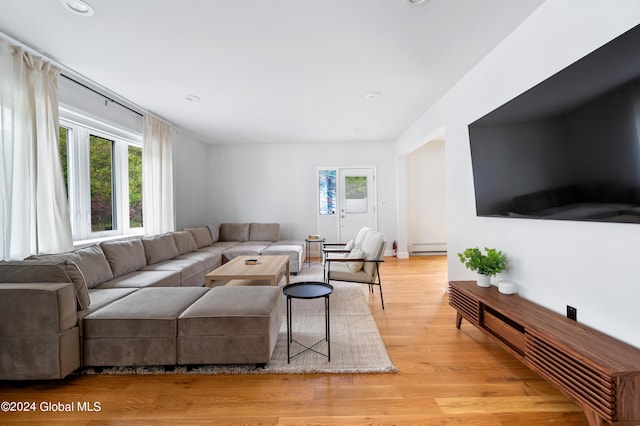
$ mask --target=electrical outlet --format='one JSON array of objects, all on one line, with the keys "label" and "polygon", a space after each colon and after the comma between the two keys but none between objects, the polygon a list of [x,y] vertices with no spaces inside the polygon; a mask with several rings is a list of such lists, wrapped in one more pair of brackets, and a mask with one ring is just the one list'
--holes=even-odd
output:
[{"label": "electrical outlet", "polygon": [[577,309],[571,306],[567,305],[567,318],[577,321]]}]

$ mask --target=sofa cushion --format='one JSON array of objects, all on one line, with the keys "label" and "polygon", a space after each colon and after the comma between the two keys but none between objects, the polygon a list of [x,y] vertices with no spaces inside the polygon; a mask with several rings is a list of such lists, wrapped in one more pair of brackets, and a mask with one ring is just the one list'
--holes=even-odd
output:
[{"label": "sofa cushion", "polygon": [[80,271],[88,289],[93,288],[103,282],[113,279],[113,273],[109,264],[100,246],[93,245],[70,252],[56,254],[38,255],[32,256],[27,259],[56,260],[63,259],[68,260],[74,263]]},{"label": "sofa cushion", "polygon": [[277,223],[251,223],[249,231],[249,240],[254,241],[269,241],[273,242],[279,240],[279,233],[280,225]]},{"label": "sofa cushion", "polygon": [[121,298],[138,290],[138,288],[109,288],[107,289],[91,289],[89,293],[91,297],[91,304],[86,308],[78,312],[78,318],[81,319],[87,315]]},{"label": "sofa cushion", "polygon": [[180,231],[172,233],[173,235],[178,252],[178,255],[181,255],[195,251],[198,249],[197,245],[192,233],[189,231]]},{"label": "sofa cushion", "polygon": [[146,258],[143,243],[138,239],[133,239],[129,240],[106,242],[100,244],[113,273],[114,277],[118,277],[125,274],[144,268],[146,265]]},{"label": "sofa cushion", "polygon": [[175,287],[180,286],[180,271],[175,271],[159,270],[155,271],[139,270],[120,276],[101,284],[97,287],[102,289],[111,288],[135,288],[158,287]]},{"label": "sofa cushion", "polygon": [[[0,283],[1,296],[0,301],[0,309],[3,313],[3,317],[12,319],[0,322],[0,337],[25,335],[40,336],[44,339],[48,333],[56,333],[71,329],[76,325],[77,319],[73,285],[68,282]],[[3,346],[1,353],[5,357]]]},{"label": "sofa cushion", "polygon": [[222,262],[222,252],[210,250],[202,249],[195,252],[186,253],[178,257],[174,260],[188,259],[187,260],[195,259],[203,263],[203,272],[207,273],[220,266]]},{"label": "sofa cushion", "polygon": [[219,224],[211,224],[207,226],[209,229],[211,236],[213,244],[214,243],[218,241],[220,237],[220,228]]},{"label": "sofa cushion", "polygon": [[234,247],[241,244],[240,242],[236,241],[218,241],[211,246],[202,248],[197,251],[201,251],[203,250],[210,251],[216,251],[222,253],[230,248]]},{"label": "sofa cushion", "polygon": [[84,309],[91,303],[89,294],[84,277],[78,268],[76,264],[68,260],[51,256],[52,260],[37,259],[20,261],[0,262],[0,282],[25,283],[29,283],[42,282],[46,283],[61,282],[65,283],[72,282],[74,285],[74,290],[77,302],[78,309]]},{"label": "sofa cushion", "polygon": [[65,261],[60,259],[54,260],[37,260],[12,261],[0,261],[0,283],[28,283],[47,282],[68,283],[70,280],[62,265]]},{"label": "sofa cushion", "polygon": [[239,244],[224,251],[222,255],[227,260],[231,260],[238,256],[257,256],[261,255],[262,251],[266,249],[269,246],[265,244],[260,244],[256,242],[244,242],[246,243]]},{"label": "sofa cushion", "polygon": [[275,314],[282,315],[280,311],[274,313],[274,307],[280,307],[282,300],[282,292],[280,288],[268,286],[254,287],[229,287],[223,286],[213,288],[181,313],[178,320],[178,335],[204,336],[217,335],[228,335],[232,336],[254,334],[263,329],[262,319]]},{"label": "sofa cushion", "polygon": [[213,244],[212,237],[211,239],[211,234],[208,227],[200,227],[196,228],[185,228],[190,232],[191,232],[195,240],[197,248],[201,248]]},{"label": "sofa cushion", "polygon": [[175,337],[177,332],[177,317],[186,309],[211,289],[205,288],[147,288],[128,295],[84,317],[84,326],[85,338],[110,337],[120,338],[145,337]]},{"label": "sofa cushion", "polygon": [[111,288],[107,289],[92,289],[89,291],[91,298],[91,303],[88,307],[77,312],[80,337],[83,337],[83,318],[93,312],[121,298],[138,290],[138,288]]},{"label": "sofa cushion", "polygon": [[149,265],[172,259],[179,255],[179,252],[173,235],[169,233],[150,237],[146,237],[141,240],[143,244],[147,264]]},{"label": "sofa cushion", "polygon": [[89,293],[84,276],[75,263],[67,260],[65,260],[63,266],[68,276],[74,284],[74,288],[78,304],[78,309],[83,309],[89,306],[91,302]]},{"label": "sofa cushion", "polygon": [[242,242],[249,240],[250,223],[224,223],[220,225],[220,241],[237,241]]},{"label": "sofa cushion", "polygon": [[113,273],[106,257],[101,247],[95,245],[79,249],[74,252],[77,258],[68,258],[75,263],[82,272],[88,288],[92,288],[103,282],[113,278]]},{"label": "sofa cushion", "polygon": [[[194,258],[189,259],[173,259],[161,262],[151,265],[149,265],[142,270],[147,271],[176,271],[180,273],[180,282],[182,283],[199,274],[204,275],[204,262]],[[204,277],[202,283],[204,283]]]},{"label": "sofa cushion", "polygon": [[291,274],[297,274],[300,270],[304,262],[305,251],[304,250],[304,243],[297,241],[285,240],[281,240],[262,250],[261,255],[288,255],[290,259],[289,265]]}]

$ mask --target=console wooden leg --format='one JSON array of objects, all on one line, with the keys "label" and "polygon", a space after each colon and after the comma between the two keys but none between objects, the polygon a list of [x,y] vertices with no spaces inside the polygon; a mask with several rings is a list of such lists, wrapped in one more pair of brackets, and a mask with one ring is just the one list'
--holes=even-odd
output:
[{"label": "console wooden leg", "polygon": [[584,411],[586,417],[588,422],[589,426],[603,426],[607,424],[596,412],[590,409],[585,408]]},{"label": "console wooden leg", "polygon": [[462,320],[462,316],[460,312],[457,312],[456,321],[456,328],[459,329],[460,329]]}]

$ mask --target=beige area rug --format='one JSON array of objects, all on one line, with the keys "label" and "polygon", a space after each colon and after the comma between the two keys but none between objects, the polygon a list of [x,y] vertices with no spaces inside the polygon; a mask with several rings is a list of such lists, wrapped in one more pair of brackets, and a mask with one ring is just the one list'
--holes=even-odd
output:
[{"label": "beige area rug", "polygon": [[[283,321],[271,361],[266,367],[260,368],[253,365],[207,365],[190,368],[179,366],[169,370],[159,367],[119,367],[100,369],[87,368],[81,373],[88,374],[257,374],[308,373],[384,373],[397,372],[397,367],[392,363],[364,295],[367,286],[350,283],[336,282],[330,298],[330,329],[331,361],[319,354],[309,351],[300,354],[287,363],[287,345],[286,316]],[[324,298],[306,300],[292,299],[293,319],[293,338],[307,346],[311,346],[325,337]],[[320,265],[314,264],[310,269],[305,263],[300,274],[291,277],[291,282],[322,280],[322,270]],[[323,341],[313,349],[323,354],[327,354],[327,343]],[[295,354],[305,348],[294,342],[291,347],[291,355]]]}]

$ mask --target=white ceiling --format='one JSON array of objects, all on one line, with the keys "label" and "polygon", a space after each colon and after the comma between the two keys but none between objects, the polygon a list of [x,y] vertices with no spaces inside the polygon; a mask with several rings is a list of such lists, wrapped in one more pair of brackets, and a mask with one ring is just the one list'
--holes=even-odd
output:
[{"label": "white ceiling", "polygon": [[[184,129],[207,143],[276,143],[393,141],[544,1],[540,0],[431,0],[418,7],[409,7],[401,0],[86,0],[96,9],[93,17],[73,15],[56,0],[0,0],[0,31],[50,57],[71,70]],[[198,95],[200,102],[188,102],[184,95]],[[375,91],[381,96],[369,100],[365,94]]]}]

